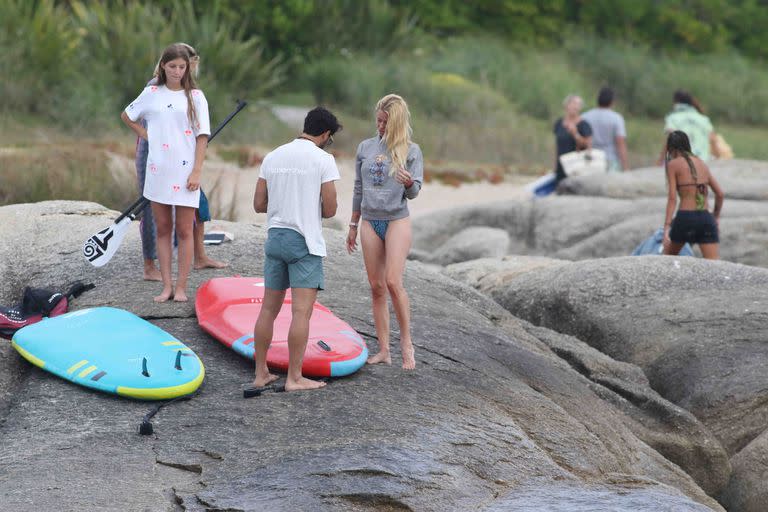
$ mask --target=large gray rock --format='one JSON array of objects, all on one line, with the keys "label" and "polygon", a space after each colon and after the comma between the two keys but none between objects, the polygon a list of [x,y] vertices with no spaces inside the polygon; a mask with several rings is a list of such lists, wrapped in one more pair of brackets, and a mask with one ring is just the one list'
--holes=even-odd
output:
[{"label": "large gray rock", "polygon": [[768,430],[754,440],[732,458],[733,472],[728,486],[722,494],[720,500],[730,511],[751,512],[764,512],[768,501],[768,453]]},{"label": "large gray rock", "polygon": [[[557,193],[585,196],[597,196],[619,198],[662,197],[666,196],[666,181],[663,166],[655,166],[626,172],[570,178],[560,183]],[[768,199],[768,163],[760,161],[731,159],[733,160],[715,160],[708,165],[723,189],[727,198],[759,201]]]},{"label": "large gray rock", "polygon": [[550,258],[533,256],[519,256],[509,255],[501,258],[484,258],[448,265],[443,270],[444,274],[458,281],[468,285],[483,293],[488,293],[493,290],[506,287],[511,280],[526,272],[545,267],[566,264],[570,262]]},{"label": "large gray rock", "polygon": [[[765,302],[765,289],[768,284],[768,270],[723,262],[684,258],[647,256],[585,261],[524,274],[510,282],[506,288],[490,291],[491,295],[509,311],[536,324],[573,335],[614,358],[636,364],[644,370],[653,389],[666,398],[692,413],[713,432],[733,459],[734,474],[728,487],[726,503],[764,503],[765,487],[751,484],[764,476],[764,461],[766,421],[768,417],[768,346],[765,341],[768,306]],[[743,510],[740,504],[731,510]]]},{"label": "large gray rock", "polygon": [[442,265],[489,257],[500,257],[506,254],[510,244],[510,238],[507,232],[501,229],[479,226],[465,228],[457,233],[439,247],[429,261]]},{"label": "large gray rock", "polygon": [[[23,284],[48,285],[77,278],[93,280],[98,287],[72,302],[74,308],[104,305],[124,308],[143,316],[190,345],[206,364],[206,379],[197,397],[165,407],[155,418],[155,436],[141,437],[134,430],[151,405],[89,391],[30,366],[13,352],[0,359],[0,375],[19,367],[18,378],[0,385],[10,386],[0,421],[0,496],[7,510],[120,508],[127,510],[289,510],[500,510],[515,506],[521,493],[544,509],[556,509],[573,500],[595,498],[589,510],[682,510],[723,509],[694,483],[692,478],[642,441],[626,423],[637,419],[595,390],[598,385],[555,354],[546,343],[487,298],[414,262],[408,265],[406,281],[411,297],[418,369],[406,374],[397,365],[368,367],[317,392],[266,395],[248,401],[241,399],[241,388],[252,379],[253,365],[203,333],[197,326],[192,304],[154,304],[151,299],[159,284],[140,281],[141,258],[136,231],[131,232],[113,261],[101,269],[93,269],[79,257],[81,241],[116,215],[85,203],[45,203],[0,208],[1,217],[21,219],[35,229],[21,231],[9,223],[0,223],[0,237],[17,250],[3,255],[8,280],[3,280],[0,303],[13,302]],[[374,343],[367,284],[359,255],[346,255],[343,234],[328,230],[327,288],[320,300]],[[190,291],[213,275],[260,275],[262,262],[263,226],[225,224],[237,239],[212,250],[213,256],[230,261],[231,269],[192,273]]]},{"label": "large gray rock", "polygon": [[644,256],[584,261],[520,276],[507,287],[492,292],[492,296],[510,312],[533,323],[573,335],[614,358],[639,365],[648,376],[651,386],[663,396],[691,412],[708,426],[721,440],[730,454],[738,451],[763,431],[768,413],[768,374],[763,370],[768,363],[768,345],[764,344],[768,305],[764,301],[768,270],[723,262],[681,257],[662,257]]},{"label": "large gray rock", "polygon": [[[468,227],[481,225],[508,231],[510,238],[508,254],[544,256],[572,260],[629,255],[638,245],[663,225],[666,201],[662,198],[620,199],[602,197],[552,196],[534,200],[518,200],[472,206],[420,217],[414,220],[414,252],[431,261],[441,246],[451,237]],[[768,202],[745,201],[729,199],[725,203],[721,219],[721,258],[733,262],[768,267],[768,253],[764,249],[768,244]]]}]

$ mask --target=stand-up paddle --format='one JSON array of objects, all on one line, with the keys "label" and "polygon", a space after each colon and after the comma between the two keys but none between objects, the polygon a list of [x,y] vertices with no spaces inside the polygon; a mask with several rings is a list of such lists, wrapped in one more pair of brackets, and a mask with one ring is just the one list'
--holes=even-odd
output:
[{"label": "stand-up paddle", "polygon": [[[150,202],[144,197],[140,197],[117,218],[112,225],[91,236],[84,242],[82,250],[83,255],[94,267],[101,267],[109,262],[121,244],[131,223],[142,209]],[[228,115],[209,137],[208,142],[212,141],[217,134],[228,124],[230,120],[246,106],[248,102],[241,100],[237,100],[237,105],[234,111]]]}]

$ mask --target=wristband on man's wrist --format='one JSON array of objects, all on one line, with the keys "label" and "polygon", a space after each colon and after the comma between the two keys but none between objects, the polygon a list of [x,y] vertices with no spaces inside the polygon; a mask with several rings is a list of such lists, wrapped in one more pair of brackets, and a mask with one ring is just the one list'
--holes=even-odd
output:
[{"label": "wristband on man's wrist", "polygon": [[358,227],[358,223],[356,222],[350,222],[349,225],[349,227],[352,227],[357,228]]}]

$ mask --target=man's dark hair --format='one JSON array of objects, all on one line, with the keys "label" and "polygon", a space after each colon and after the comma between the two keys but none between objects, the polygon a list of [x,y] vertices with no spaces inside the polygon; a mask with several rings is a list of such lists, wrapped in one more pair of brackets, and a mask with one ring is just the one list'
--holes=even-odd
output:
[{"label": "man's dark hair", "polygon": [[597,102],[599,107],[605,108],[611,106],[614,100],[614,92],[612,88],[608,87],[602,87],[598,94]]},{"label": "man's dark hair", "polygon": [[327,131],[332,135],[341,130],[342,126],[334,115],[328,110],[322,107],[316,107],[308,112],[305,118],[303,132],[309,135],[318,136]]}]

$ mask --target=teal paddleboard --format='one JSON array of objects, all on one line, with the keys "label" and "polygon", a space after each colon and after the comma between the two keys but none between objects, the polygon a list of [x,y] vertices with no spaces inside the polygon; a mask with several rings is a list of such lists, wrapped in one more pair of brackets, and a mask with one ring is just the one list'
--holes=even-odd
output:
[{"label": "teal paddleboard", "polygon": [[194,352],[183,343],[158,327],[125,310],[107,307],[99,307],[76,311],[42,321],[18,330],[13,337],[12,345],[29,362],[51,373],[80,385],[105,392],[139,399],[152,400],[170,399],[192,393],[201,385],[205,373],[203,364]]}]

